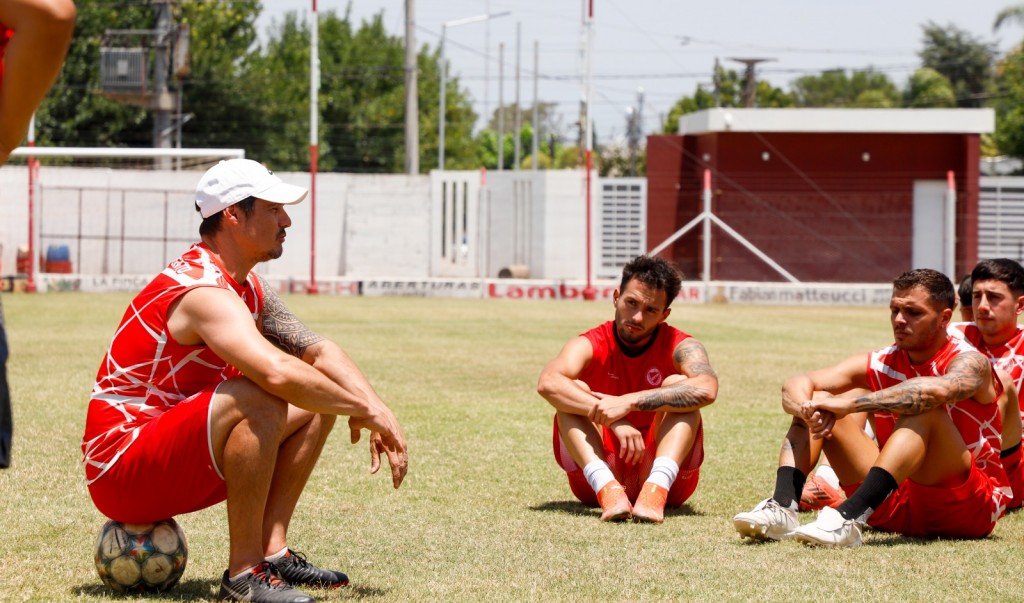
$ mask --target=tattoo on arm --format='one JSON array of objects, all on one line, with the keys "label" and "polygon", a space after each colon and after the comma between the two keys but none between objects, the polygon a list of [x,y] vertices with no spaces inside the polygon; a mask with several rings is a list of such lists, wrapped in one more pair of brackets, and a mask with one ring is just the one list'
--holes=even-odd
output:
[{"label": "tattoo on arm", "polygon": [[[641,393],[636,404],[639,411],[651,411],[666,407],[679,410],[697,408],[709,403],[709,393],[706,389],[683,383]],[[716,374],[710,365],[705,348],[697,339],[689,338],[679,344],[673,352],[673,361],[687,377],[706,375],[716,379]]]},{"label": "tattoo on arm", "polygon": [[677,346],[673,353],[673,360],[683,371],[689,377],[700,375],[709,375],[716,378],[715,372],[711,366],[704,346],[694,338],[688,338]]},{"label": "tattoo on arm", "polygon": [[266,280],[258,276],[263,289],[264,302],[258,325],[263,336],[276,346],[291,355],[301,358],[306,350],[312,345],[324,339],[305,326],[288,308]]},{"label": "tattoo on arm", "polygon": [[856,399],[855,404],[858,411],[888,411],[898,414],[919,414],[945,403],[951,403],[973,397],[984,385],[986,376],[990,371],[987,360],[979,353],[972,353],[959,354],[950,364],[945,374],[937,377],[922,377],[910,379],[894,386]]}]

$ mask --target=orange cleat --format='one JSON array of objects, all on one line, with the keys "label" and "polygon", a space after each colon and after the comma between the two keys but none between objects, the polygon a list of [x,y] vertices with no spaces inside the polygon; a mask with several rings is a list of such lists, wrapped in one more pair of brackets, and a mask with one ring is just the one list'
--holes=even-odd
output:
[{"label": "orange cleat", "polygon": [[800,511],[820,510],[826,507],[830,507],[835,508],[845,500],[845,496],[843,492],[831,486],[827,481],[815,474],[805,481],[805,484],[801,496],[799,506]]},{"label": "orange cleat", "polygon": [[669,491],[662,487],[650,482],[645,482],[638,497],[633,510],[633,519],[639,522],[662,523],[664,518],[664,510]]},{"label": "orange cleat", "polygon": [[613,480],[606,485],[597,492],[598,501],[602,509],[601,520],[606,522],[611,521],[625,521],[630,519],[633,510],[628,498],[623,488],[619,482]]}]

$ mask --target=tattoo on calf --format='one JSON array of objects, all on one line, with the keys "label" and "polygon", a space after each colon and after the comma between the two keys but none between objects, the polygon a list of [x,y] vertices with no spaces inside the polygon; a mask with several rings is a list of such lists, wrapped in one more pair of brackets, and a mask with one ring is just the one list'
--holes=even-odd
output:
[{"label": "tattoo on calf", "polygon": [[263,278],[259,276],[264,294],[264,300],[263,309],[260,316],[259,327],[264,337],[276,346],[291,355],[301,358],[305,351],[312,345],[324,339],[305,326],[287,307],[283,301]]}]

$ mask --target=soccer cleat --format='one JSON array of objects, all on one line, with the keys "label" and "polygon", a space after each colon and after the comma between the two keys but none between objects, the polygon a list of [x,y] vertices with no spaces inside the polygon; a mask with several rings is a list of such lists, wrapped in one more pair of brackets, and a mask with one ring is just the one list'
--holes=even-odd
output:
[{"label": "soccer cleat", "polygon": [[800,511],[820,510],[825,507],[830,507],[835,508],[845,500],[845,496],[843,492],[833,487],[824,479],[815,474],[806,481],[801,495],[799,507]]},{"label": "soccer cleat", "polygon": [[614,480],[603,487],[597,492],[598,501],[602,509],[601,521],[624,521],[629,520],[633,509],[623,488],[620,483]]},{"label": "soccer cleat", "polygon": [[344,573],[337,571],[322,569],[309,562],[302,553],[287,549],[284,556],[277,559],[273,562],[277,569],[280,576],[291,585],[303,585],[321,588],[337,588],[349,585],[348,576]]},{"label": "soccer cleat", "polygon": [[759,541],[776,541],[789,538],[793,530],[799,526],[796,510],[780,506],[775,500],[769,498],[762,501],[750,511],[737,514],[733,519],[734,526],[740,536]]},{"label": "soccer cleat", "polygon": [[632,511],[632,516],[634,520],[639,522],[662,523],[664,519],[664,510],[668,495],[668,490],[656,484],[649,482],[645,482],[642,487]]},{"label": "soccer cleat", "polygon": [[301,591],[295,589],[279,577],[274,564],[265,561],[252,568],[250,572],[234,580],[230,579],[228,571],[224,572],[219,597],[221,601],[248,601],[262,603],[313,603],[314,599]]},{"label": "soccer cleat", "polygon": [[830,507],[826,507],[819,512],[815,521],[798,528],[793,532],[792,537],[799,542],[810,545],[830,547],[856,547],[862,545],[862,537],[860,525],[856,520],[847,520],[836,510]]}]

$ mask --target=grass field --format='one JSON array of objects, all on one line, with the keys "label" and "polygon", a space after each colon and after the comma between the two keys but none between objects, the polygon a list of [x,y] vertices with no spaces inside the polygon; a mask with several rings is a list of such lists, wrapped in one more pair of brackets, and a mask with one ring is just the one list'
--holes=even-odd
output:
[{"label": "grass field", "polygon": [[[705,411],[706,459],[697,493],[681,510],[670,512],[663,525],[601,524],[596,511],[577,504],[551,454],[551,407],[534,392],[538,372],[568,338],[612,316],[611,303],[304,297],[286,297],[286,303],[315,330],[338,341],[354,357],[401,420],[410,443],[410,473],[401,490],[392,491],[387,475],[369,476],[366,446],[351,446],[343,430],[330,440],[292,523],[291,545],[321,564],[348,571],[354,586],[339,591],[310,593],[323,600],[412,601],[1019,601],[1024,599],[1024,513],[1004,517],[990,538],[980,541],[923,541],[870,532],[859,550],[816,550],[790,542],[760,545],[739,541],[730,518],[771,493],[780,439],[788,422],[779,407],[779,387],[786,376],[891,342],[886,308],[677,306],[669,322],[704,341],[722,382],[719,400]],[[9,365],[16,423],[13,467],[0,473],[0,601],[123,601],[102,588],[92,562],[95,538],[104,520],[89,501],[79,462],[86,403],[97,365],[130,296],[119,294],[24,294],[4,297],[12,355]],[[150,599],[186,600],[215,598],[227,555],[225,511],[222,505],[178,519],[189,539],[190,556],[183,582],[168,594]]]}]

